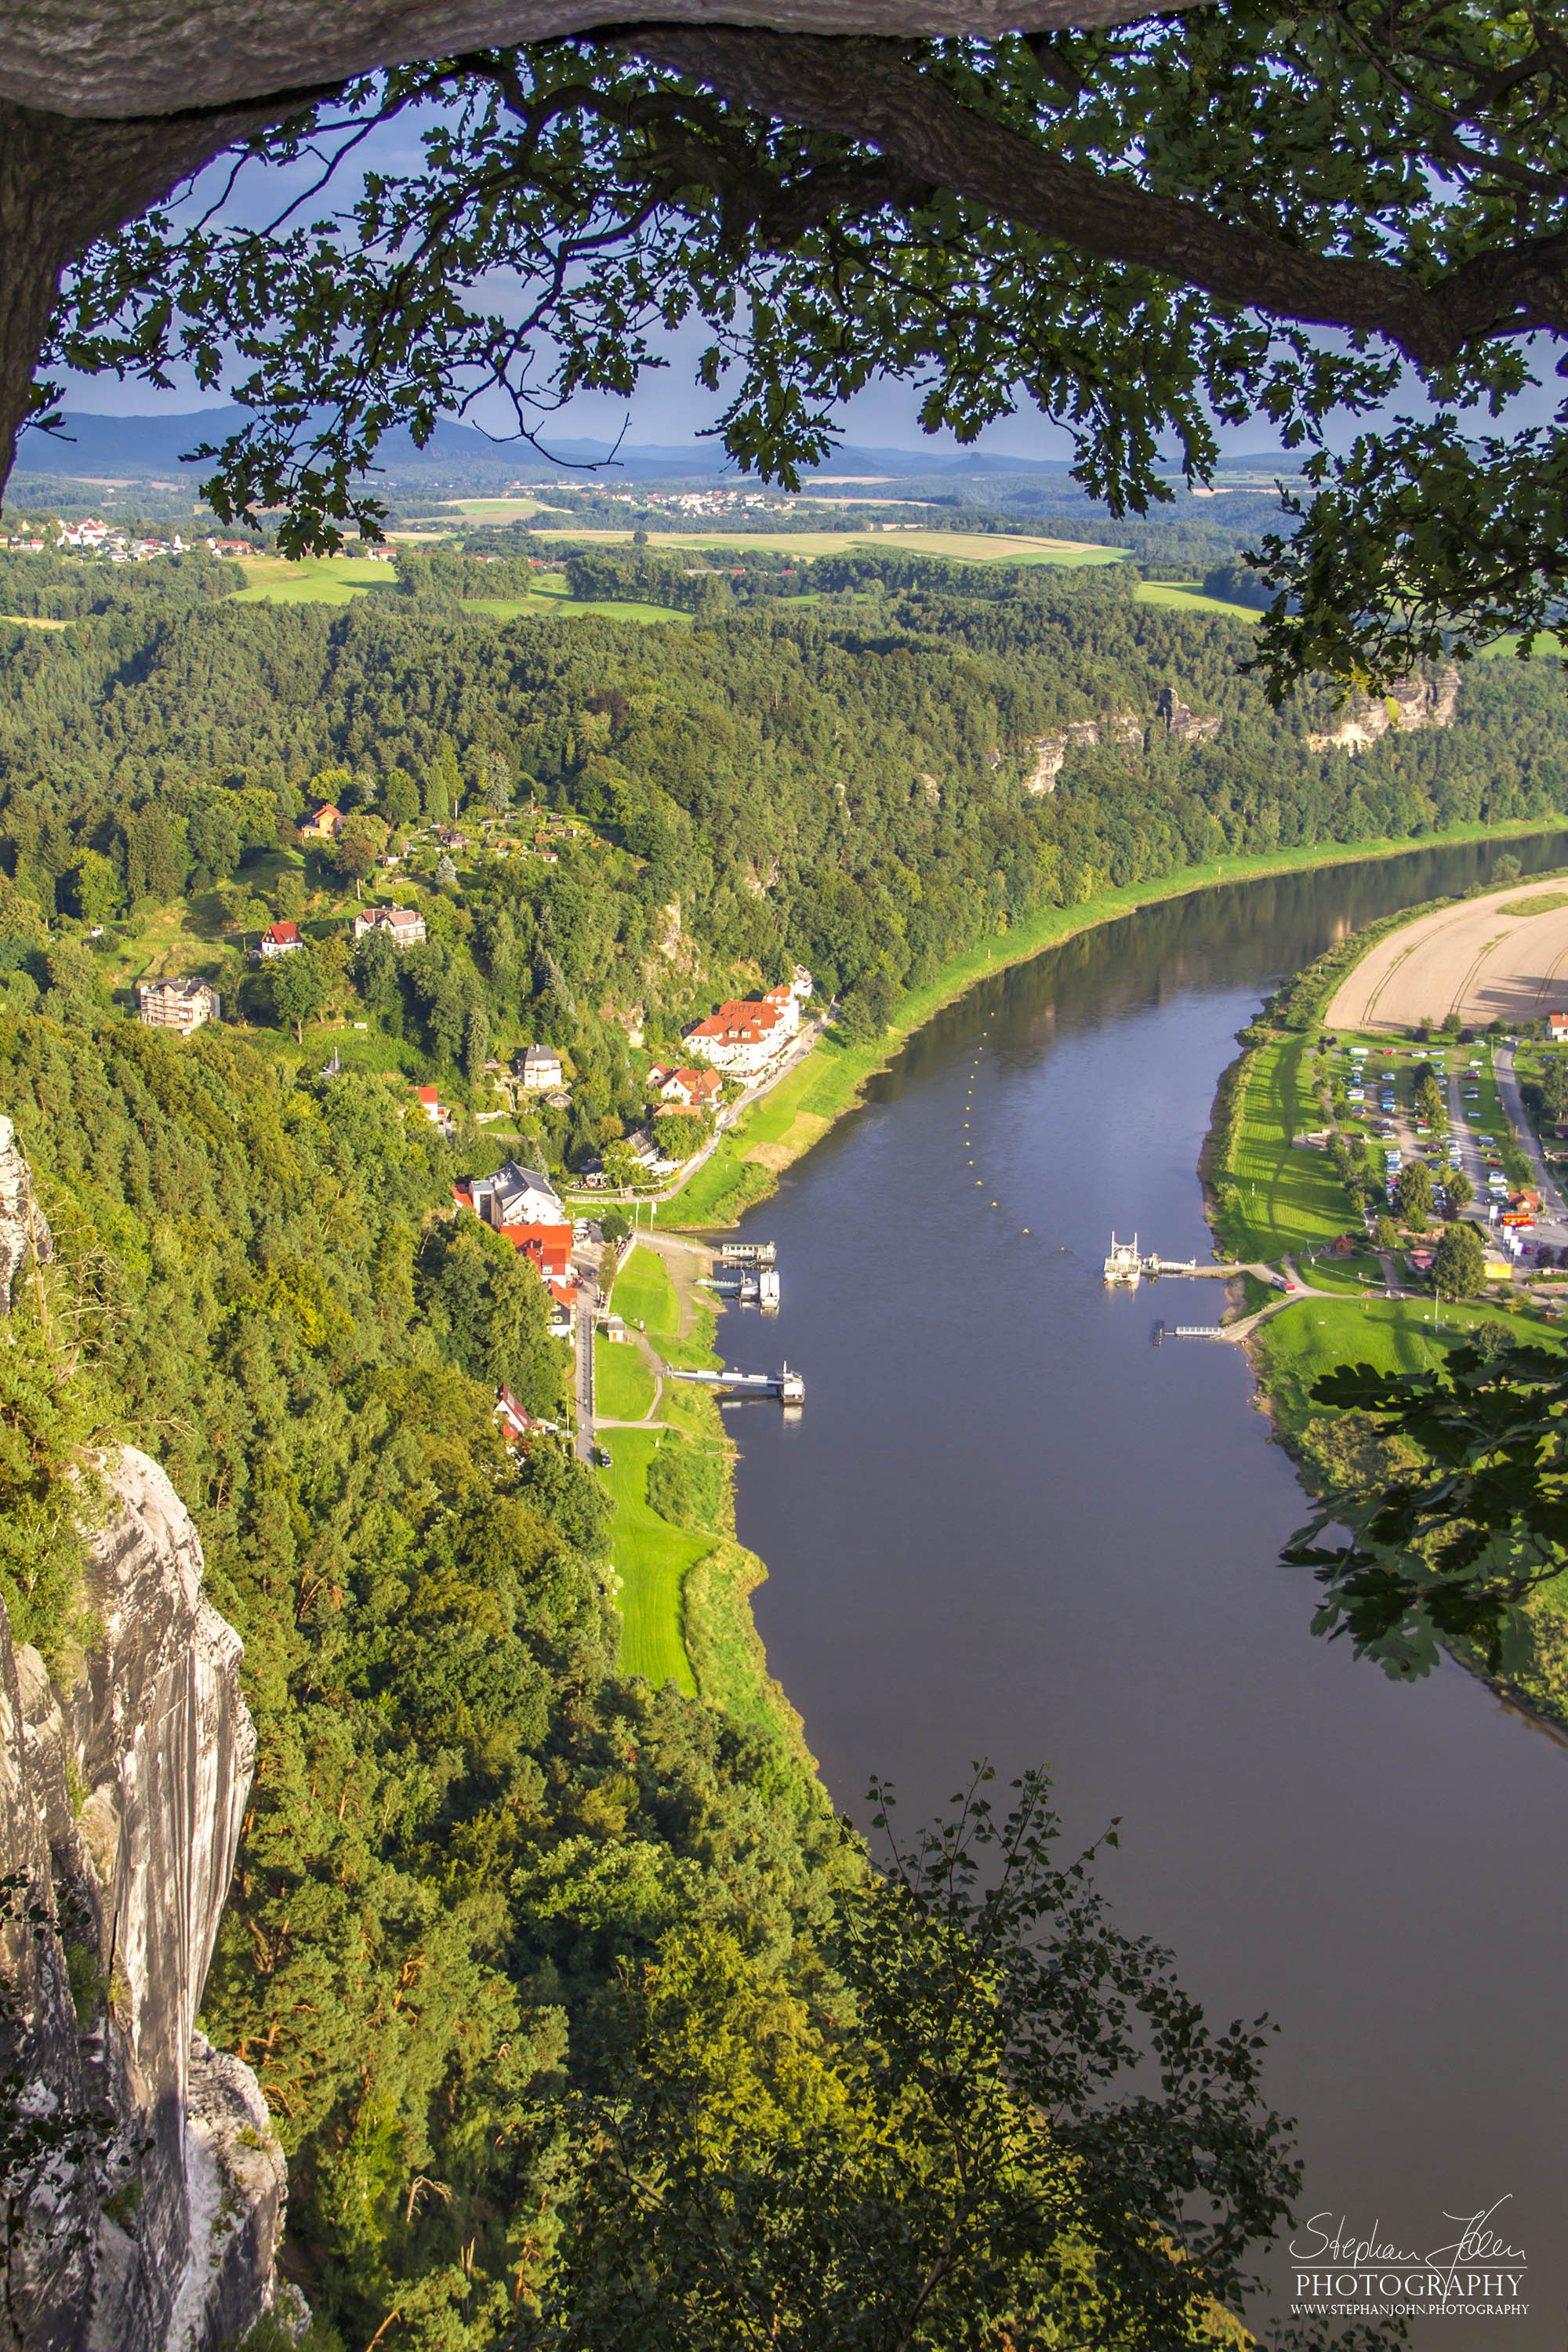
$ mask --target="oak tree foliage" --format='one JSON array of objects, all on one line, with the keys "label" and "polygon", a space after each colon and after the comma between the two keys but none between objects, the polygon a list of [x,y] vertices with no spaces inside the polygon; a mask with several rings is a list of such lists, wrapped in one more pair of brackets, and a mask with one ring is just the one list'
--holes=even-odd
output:
[{"label": "oak tree foliage", "polygon": [[[1273,692],[1315,669],[1360,678],[1553,618],[1563,586],[1565,448],[1561,418],[1514,426],[1507,404],[1545,370],[1568,322],[1564,46],[1561,11],[1416,0],[1351,0],[1303,16],[1236,0],[1121,26],[938,40],[813,37],[702,25],[640,25],[401,65],[299,100],[276,95],[232,162],[307,166],[309,181],[258,227],[254,209],[140,202],[75,258],[48,333],[32,414],[51,415],[58,364],[160,382],[177,362],[232,389],[255,421],[211,457],[210,496],[225,516],[281,504],[285,546],[329,547],[380,512],[364,471],[395,425],[426,441],[439,415],[500,387],[522,435],[547,446],[550,418],[576,392],[632,393],[670,327],[700,325],[700,381],[723,395],[719,436],[736,462],[788,484],[832,445],[834,404],[880,375],[918,384],[922,425],[969,439],[1026,401],[1068,426],[1080,482],[1119,513],[1164,500],[1163,448],[1201,481],[1216,459],[1215,425],[1267,424],[1308,461],[1294,538],[1270,534],[1257,552],[1273,597],[1261,637]],[[371,133],[390,123],[417,153],[383,169]],[[1328,426],[1346,415],[1365,419],[1348,452],[1329,451]]]}]

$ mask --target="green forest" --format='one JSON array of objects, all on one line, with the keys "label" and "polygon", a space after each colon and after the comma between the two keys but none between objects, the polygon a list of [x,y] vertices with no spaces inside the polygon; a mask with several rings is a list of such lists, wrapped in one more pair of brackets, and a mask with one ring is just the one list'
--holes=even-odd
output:
[{"label": "green forest", "polygon": [[[359,1019],[404,1066],[461,1090],[499,1050],[538,1040],[571,1052],[579,1081],[572,1112],[533,1139],[551,1163],[575,1165],[641,1106],[631,1033],[662,1051],[714,1001],[806,967],[851,1039],[876,1034],[899,999],[959,953],[1050,908],[1236,854],[1546,814],[1568,804],[1568,733],[1560,681],[1548,665],[1482,664],[1465,673],[1455,726],[1384,738],[1358,757],[1308,748],[1331,707],[1308,696],[1276,713],[1245,667],[1249,633],[1229,618],[1137,604],[1124,566],[1067,572],[858,550],[801,563],[771,550],[671,555],[603,547],[567,555],[570,585],[586,598],[669,606],[669,625],[492,614],[479,602],[525,591],[536,570],[524,552],[483,562],[446,551],[401,555],[397,579],[342,607],[230,603],[215,562],[107,571],[46,556],[0,556],[0,606],[14,613],[116,598],[53,629],[0,625],[0,938],[9,936],[13,1002],[58,990],[41,954],[44,934],[89,940],[68,987],[113,1000],[104,959],[132,948],[159,908],[186,909],[193,949],[235,1013],[285,1037],[302,1019],[240,961],[239,942],[275,916],[306,917],[317,985],[304,990],[304,1018]],[[367,887],[422,908],[430,938],[404,957],[349,940],[342,894]],[[1072,740],[1052,791],[1029,791],[1042,738],[1123,714],[1135,740]],[[298,820],[327,798],[358,821],[334,856],[301,847]],[[574,821],[547,856],[501,854],[500,834],[525,816]],[[392,879],[375,866],[388,843],[407,852]],[[1175,706],[1218,724],[1204,740]]]}]

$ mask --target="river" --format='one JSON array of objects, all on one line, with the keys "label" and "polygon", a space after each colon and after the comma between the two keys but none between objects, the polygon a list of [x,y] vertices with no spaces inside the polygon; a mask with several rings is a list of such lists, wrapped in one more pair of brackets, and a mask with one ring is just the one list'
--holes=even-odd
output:
[{"label": "river", "polygon": [[[869,1774],[891,1776],[908,1827],[942,1804],[983,1755],[1005,1777],[1046,1761],[1071,1835],[1085,1839],[1121,1815],[1122,1843],[1100,1873],[1121,1925],[1173,1945],[1183,1979],[1218,2025],[1267,2010],[1283,2029],[1268,2063],[1267,2095],[1298,2123],[1307,2177],[1300,2208],[1424,2252],[1455,2235],[1444,2221],[1507,2200],[1497,2223],[1531,2261],[1528,2318],[1420,2321],[1416,2344],[1562,2352],[1568,2291],[1568,1754],[1452,1665],[1409,1687],[1309,1634],[1311,1580],[1273,1564],[1305,1508],[1289,1461],[1271,1440],[1241,1350],[1150,1341],[1154,1319],[1216,1320],[1222,1298],[1208,1284],[1108,1293],[1100,1271],[1112,1227],[1173,1256],[1211,1254],[1194,1170],[1217,1077],[1263,993],[1353,927],[1484,879],[1505,852],[1532,873],[1568,862],[1568,836],[1419,850],[1394,860],[1223,887],[1116,921],[997,976],[934,1019],[742,1231],[777,1241],[784,1307],[774,1326],[731,1314],[719,1342],[739,1365],[798,1364],[809,1402],[797,1422],[757,1404],[737,1409],[739,1534],[771,1568],[754,1607],[767,1651],[840,1807],[859,1814]],[[1292,2264],[1281,2251],[1265,2267],[1288,2295]]]}]

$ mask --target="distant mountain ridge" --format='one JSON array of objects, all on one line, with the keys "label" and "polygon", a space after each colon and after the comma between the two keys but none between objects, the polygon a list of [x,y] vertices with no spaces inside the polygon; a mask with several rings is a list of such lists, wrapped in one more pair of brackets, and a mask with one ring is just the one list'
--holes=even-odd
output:
[{"label": "distant mountain ridge", "polygon": [[[203,443],[216,444],[244,426],[250,413],[226,405],[180,413],[121,415],[68,413],[58,435],[31,429],[21,436],[16,463],[26,472],[83,478],[109,477],[195,484],[200,467],[188,454]],[[388,436],[382,446],[383,469],[392,474],[413,468],[436,472],[451,466],[480,467],[511,481],[550,481],[578,468],[603,468],[601,478],[637,480],[666,476],[716,477],[733,471],[719,444],[697,440],[685,445],[621,445],[587,438],[563,439],[545,458],[522,446],[497,443],[472,426],[442,420],[424,451],[416,448],[405,430]],[[915,477],[1065,473],[1068,461],[968,451],[958,453],[846,446],[815,469],[810,478],[824,481],[858,476]]]}]

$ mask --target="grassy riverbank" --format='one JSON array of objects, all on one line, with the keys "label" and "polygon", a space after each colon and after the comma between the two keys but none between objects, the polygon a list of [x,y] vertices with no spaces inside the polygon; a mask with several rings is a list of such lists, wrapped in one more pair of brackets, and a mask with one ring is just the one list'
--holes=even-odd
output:
[{"label": "grassy riverbank", "polygon": [[726,1226],[775,1189],[777,1175],[805,1153],[860,1097],[867,1080],[887,1064],[912,1034],[976,983],[1084,931],[1164,901],[1237,881],[1396,856],[1420,849],[1479,840],[1532,837],[1553,827],[1533,818],[1504,826],[1467,825],[1414,839],[1377,838],[1224,859],[1220,865],[1182,868],[1164,877],[1097,894],[1072,907],[1046,908],[1032,921],[980,943],[943,967],[930,982],[904,996],[883,1038],[847,1048],[830,1036],[727,1134],[710,1160],[659,1214],[659,1224],[674,1229]]},{"label": "grassy riverbank", "polygon": [[[665,1379],[655,1420],[646,1428],[607,1430],[603,1439],[612,1459],[602,1475],[617,1507],[612,1538],[625,1669],[661,1686],[666,1681],[773,1737],[793,1767],[813,1768],[798,1716],[768,1672],[749,1596],[768,1574],[763,1562],[735,1541],[732,1489],[733,1449],[715,1398],[702,1389]],[[717,1365],[711,1342],[718,1307],[684,1282],[679,1286],[654,1249],[641,1244],[631,1252],[613,1287],[611,1304],[627,1324],[640,1328],[660,1364],[697,1369]],[[654,1404],[654,1378],[637,1348],[600,1341],[596,1360],[600,1410],[607,1419],[638,1418]],[[637,1414],[621,1412],[626,1403],[640,1404]]]}]

